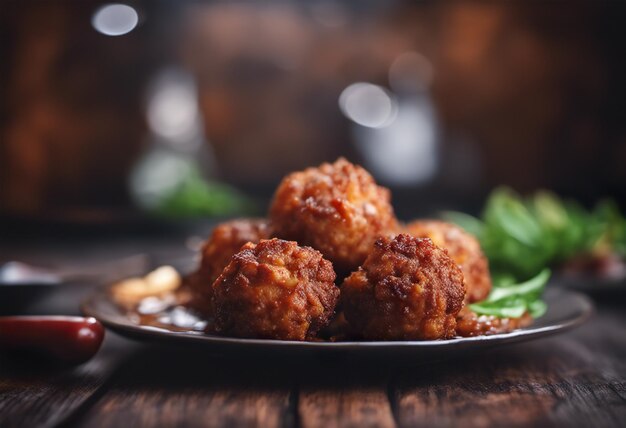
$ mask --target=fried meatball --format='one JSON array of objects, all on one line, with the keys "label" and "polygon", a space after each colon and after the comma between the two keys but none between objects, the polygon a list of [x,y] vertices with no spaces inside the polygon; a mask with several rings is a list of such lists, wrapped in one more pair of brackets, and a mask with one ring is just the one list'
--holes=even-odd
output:
[{"label": "fried meatball", "polygon": [[318,167],[293,173],[285,177],[277,189],[270,210],[270,218],[275,228],[276,236],[285,239],[294,240],[303,245],[309,245],[322,252],[325,258],[331,261],[338,272],[347,274],[358,267],[365,259],[377,237],[397,231],[397,222],[390,201],[390,193],[388,189],[378,186],[368,172],[340,157],[334,164],[325,163]]},{"label": "fried meatball", "polygon": [[292,340],[303,340],[312,339],[321,328],[327,325],[334,312],[340,290],[334,285],[335,275],[331,263],[323,258],[321,253],[309,247],[301,247],[295,242],[272,239],[260,241],[257,245],[248,242],[232,259],[213,285],[213,301],[215,312],[215,328],[217,333],[240,337]]},{"label": "fried meatball", "polygon": [[528,326],[532,323],[532,318],[527,312],[521,318],[500,318],[488,315],[479,315],[472,311],[467,306],[461,310],[457,316],[457,335],[463,337],[468,337],[506,333]]},{"label": "fried meatball", "polygon": [[492,286],[488,262],[481,249],[479,242],[475,237],[456,225],[436,220],[413,221],[405,227],[406,233],[419,238],[430,238],[438,246],[447,250],[449,255],[461,268],[464,274],[466,289],[466,301],[470,303],[484,300],[490,292]]},{"label": "fried meatball", "polygon": [[380,238],[361,268],[349,276],[341,286],[342,305],[347,320],[353,333],[372,340],[429,340],[450,338],[455,335],[456,314],[462,309],[465,291],[462,271],[456,263],[450,258],[445,250],[435,246],[431,240],[416,238],[402,233],[394,238]]},{"label": "fried meatball", "polygon": [[214,228],[210,237],[205,243],[202,249],[202,256],[200,270],[208,274],[210,285],[218,277],[229,262],[232,256],[240,250],[243,245],[249,242],[256,243],[263,239],[268,239],[271,234],[269,223],[266,219],[239,219],[220,224]]},{"label": "fried meatball", "polygon": [[237,219],[216,225],[209,238],[202,247],[200,268],[185,279],[185,283],[192,293],[192,299],[191,306],[207,314],[211,314],[210,304],[212,296],[212,290],[211,286],[229,262],[232,256],[240,250],[243,245],[249,242],[257,243],[262,239],[268,239],[271,233],[268,220],[263,219]]}]

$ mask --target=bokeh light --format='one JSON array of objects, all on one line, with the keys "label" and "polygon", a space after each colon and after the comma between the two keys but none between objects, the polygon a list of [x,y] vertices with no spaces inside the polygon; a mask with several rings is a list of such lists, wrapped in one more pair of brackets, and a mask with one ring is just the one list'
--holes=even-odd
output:
[{"label": "bokeh light", "polygon": [[150,128],[155,134],[179,146],[192,146],[188,148],[195,148],[196,138],[200,128],[196,88],[191,77],[180,70],[166,70],[156,78],[149,93],[149,98],[147,106],[147,117]]},{"label": "bokeh light", "polygon": [[438,168],[436,126],[432,111],[426,99],[414,99],[404,102],[399,105],[397,117],[389,126],[373,129],[360,127],[354,130],[357,147],[366,160],[369,167],[376,177],[386,183],[397,185],[412,185],[426,183],[434,177]]},{"label": "bokeh light", "polygon": [[118,36],[126,34],[130,32],[137,26],[139,19],[138,15],[135,9],[125,4],[107,4],[97,10],[92,17],[92,26],[100,33],[110,36]]},{"label": "bokeh light", "polygon": [[343,90],[339,98],[339,106],[344,115],[353,121],[360,125],[371,128],[378,128],[386,126],[392,123],[397,113],[397,103],[394,97],[383,88],[374,84],[363,82],[359,82],[350,85]]}]

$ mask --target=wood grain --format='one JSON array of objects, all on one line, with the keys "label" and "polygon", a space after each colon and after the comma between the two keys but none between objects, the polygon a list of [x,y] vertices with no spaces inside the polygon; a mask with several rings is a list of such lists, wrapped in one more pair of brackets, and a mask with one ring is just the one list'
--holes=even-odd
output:
[{"label": "wood grain", "polygon": [[392,427],[396,425],[388,396],[388,381],[394,368],[393,363],[388,361],[351,359],[336,357],[307,362],[306,368],[298,373],[297,419],[300,426],[307,428],[312,427]]},{"label": "wood grain", "polygon": [[60,369],[56,367],[43,367],[38,359],[22,359],[17,361],[9,358],[0,358],[0,427],[6,428],[15,427],[54,427],[71,418],[74,413],[89,402],[102,387],[108,378],[126,354],[124,350],[128,351],[136,346],[126,340],[108,335],[99,354],[88,363],[73,369]]},{"label": "wood grain", "polygon": [[135,388],[126,388],[117,386],[112,389],[87,413],[77,426],[118,427],[122,426],[143,427],[183,426],[194,427],[224,427],[233,426],[266,427],[283,427],[288,405],[288,394],[280,391],[256,390],[247,391],[225,388],[218,390],[200,387],[173,388],[146,386]]},{"label": "wood grain", "polygon": [[137,355],[114,377],[110,388],[96,404],[72,424],[76,426],[103,427],[137,426],[144,427],[178,426],[207,427],[243,426],[248,427],[277,427],[293,425],[293,413],[291,409],[290,397],[292,389],[288,379],[281,374],[278,367],[266,365],[261,361],[225,360],[195,349],[169,349],[157,347],[147,349]]},{"label": "wood grain", "polygon": [[624,334],[624,316],[614,314],[607,308],[605,313],[580,330],[561,337],[516,346],[482,356],[474,356],[454,363],[441,364],[411,373],[402,373],[397,378],[393,396],[401,426],[440,427],[454,425],[461,421],[465,427],[564,426],[623,426],[626,419],[626,384],[624,380],[626,365],[623,359],[605,358],[609,354],[622,353],[626,350],[626,338]]},{"label": "wood grain", "polygon": [[305,428],[324,427],[394,427],[395,423],[386,392],[383,388],[355,388],[342,390],[328,389],[303,390],[299,395],[298,408],[300,425]]},{"label": "wood grain", "polygon": [[[281,359],[262,358],[253,354],[230,358],[216,356],[197,348],[148,346],[109,336],[101,353],[89,363],[74,370],[54,370],[32,366],[28,362],[10,363],[0,357],[0,427],[36,427],[219,426],[319,427],[408,426],[425,427],[461,426],[465,428],[489,426],[525,426],[626,427],[626,315],[624,298],[610,295],[608,299],[597,300],[597,315],[581,328],[563,335],[508,347],[436,364],[401,363],[392,354],[376,361],[359,361],[343,353],[335,358]],[[66,313],[76,307],[79,295],[59,294],[37,307],[37,312]],[[52,252],[49,247],[35,254],[32,247],[23,248],[24,252],[48,261],[69,253],[56,242]],[[133,241],[123,254],[133,254],[146,247],[155,248],[158,243]],[[119,247],[103,246],[97,257],[111,258],[120,254]],[[158,244],[159,249],[175,248],[168,240],[180,245],[181,240],[164,237]],[[0,257],[9,251],[0,247]],[[116,248],[107,257],[107,249]]]}]

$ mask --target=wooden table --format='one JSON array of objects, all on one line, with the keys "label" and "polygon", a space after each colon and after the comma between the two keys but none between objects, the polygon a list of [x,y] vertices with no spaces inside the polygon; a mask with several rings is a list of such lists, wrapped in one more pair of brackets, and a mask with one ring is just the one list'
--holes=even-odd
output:
[{"label": "wooden table", "polygon": [[[312,427],[421,426],[426,427],[541,426],[626,427],[626,304],[621,296],[597,301],[597,312],[587,324],[563,335],[433,364],[395,361],[393,355],[381,361],[271,360],[248,355],[228,359],[193,348],[140,344],[109,333],[97,358],[77,368],[63,370],[39,367],[31,362],[0,359],[0,427],[96,426],[102,427],[185,426],[295,426]],[[59,249],[57,244],[47,244],[38,248],[31,246],[0,248],[0,259],[42,260],[57,257],[87,257],[80,245]],[[166,240],[155,245],[152,240],[132,245],[101,243],[91,255],[136,251],[144,245],[163,254],[184,242]],[[69,297],[54,296],[31,311],[46,312],[75,311],[76,300],[86,292],[84,288]]]}]

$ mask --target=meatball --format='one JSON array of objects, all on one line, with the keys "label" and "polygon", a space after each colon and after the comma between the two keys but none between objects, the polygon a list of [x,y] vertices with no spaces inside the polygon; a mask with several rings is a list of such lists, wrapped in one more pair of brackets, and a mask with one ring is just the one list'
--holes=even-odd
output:
[{"label": "meatball", "polygon": [[244,244],[251,242],[256,243],[263,239],[269,238],[271,233],[268,221],[264,219],[237,219],[228,222],[222,223],[214,228],[211,235],[204,245],[201,252],[201,261],[199,269],[186,278],[185,283],[191,290],[192,296],[191,306],[209,315],[212,313],[210,303],[212,296],[212,284],[222,272],[234,254],[238,252]]},{"label": "meatball", "polygon": [[466,301],[470,303],[484,300],[490,292],[492,286],[488,262],[482,251],[478,240],[473,236],[454,224],[433,220],[426,220],[422,221],[415,221],[405,226],[406,233],[419,238],[430,238],[438,246],[447,250],[449,255],[462,269],[464,276],[466,288]]},{"label": "meatball", "polygon": [[300,247],[297,243],[278,239],[261,240],[258,244],[248,243],[236,254],[212,286],[215,315],[215,328],[217,333],[231,336],[287,340],[303,340],[312,339],[321,328],[327,325],[334,312],[339,295],[339,289],[333,284],[336,276],[331,263],[323,258],[321,253],[309,247]]},{"label": "meatball", "polygon": [[219,225],[215,227],[211,235],[202,248],[202,256],[200,270],[207,274],[209,285],[214,282],[229,262],[232,256],[240,250],[243,245],[249,242],[257,243],[262,239],[268,239],[271,234],[269,223],[266,219],[237,219]]},{"label": "meatball", "polygon": [[334,164],[325,163],[316,168],[311,168],[288,175],[277,188],[270,210],[270,218],[275,228],[276,236],[285,239],[294,240],[303,245],[309,245],[322,252],[324,256],[333,263],[338,272],[347,274],[358,267],[365,259],[377,237],[397,230],[397,222],[390,201],[390,193],[388,189],[378,186],[368,172],[340,157]]},{"label": "meatball", "polygon": [[457,335],[463,337],[468,337],[506,333],[525,327],[532,324],[532,318],[527,312],[521,318],[500,318],[488,315],[479,315],[472,311],[467,306],[461,310],[457,316]]},{"label": "meatball", "polygon": [[430,239],[420,239],[402,233],[394,238],[382,238],[377,240],[373,250],[359,270],[351,274],[343,283],[341,287],[343,311],[353,333],[372,340],[429,340],[450,338],[455,336],[456,315],[462,309],[465,291],[462,271],[456,263],[450,258],[445,250],[435,246]]}]

